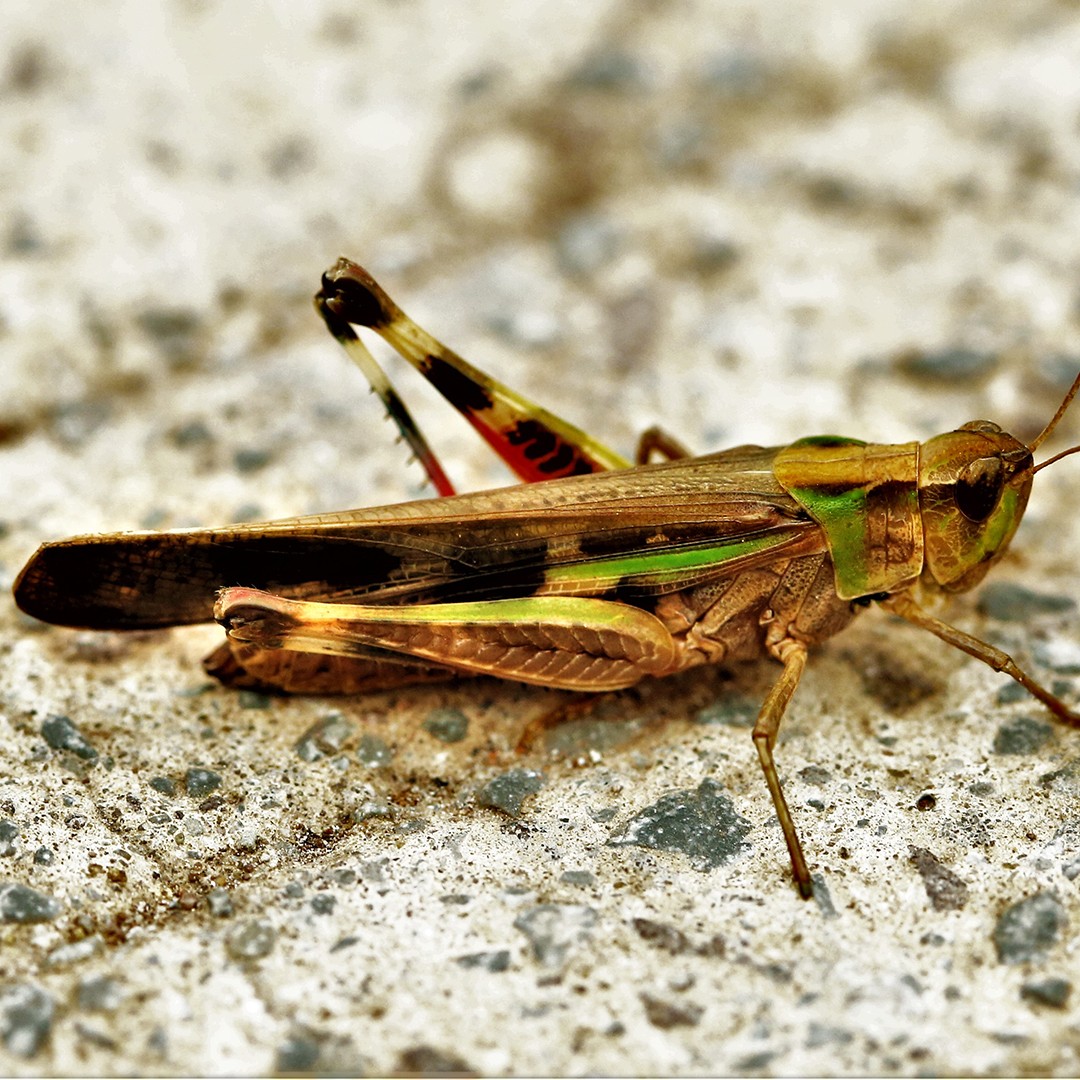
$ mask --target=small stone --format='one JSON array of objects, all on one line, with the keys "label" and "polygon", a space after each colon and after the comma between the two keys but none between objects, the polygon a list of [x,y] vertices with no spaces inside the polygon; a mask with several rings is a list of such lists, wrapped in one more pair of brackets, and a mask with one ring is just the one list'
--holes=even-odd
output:
[{"label": "small stone", "polygon": [[320,1048],[318,1041],[306,1034],[296,1033],[288,1037],[278,1048],[276,1054],[276,1072],[291,1074],[311,1072],[319,1060]]},{"label": "small stone", "polygon": [[1043,959],[1056,943],[1067,922],[1066,912],[1060,901],[1052,893],[1040,893],[1009,906],[1000,916],[993,932],[993,938],[1000,962],[1014,964]]},{"label": "small stone", "polygon": [[1065,1009],[1072,989],[1072,983],[1065,978],[1057,977],[1045,977],[1025,982],[1021,987],[1020,994],[1021,998],[1038,1004],[1058,1009]]},{"label": "small stone", "polygon": [[635,845],[653,849],[682,852],[701,868],[710,870],[724,864],[750,846],[745,839],[750,830],[750,823],[735,811],[734,804],[718,782],[706,779],[694,790],[675,792],[665,796],[633,817],[608,840],[609,846]]},{"label": "small stone", "polygon": [[355,734],[356,725],[339,713],[332,713],[320,719],[306,730],[294,746],[299,757],[306,762],[313,762],[325,756],[339,752],[344,744]]},{"label": "small stone", "polygon": [[220,775],[210,770],[196,767],[188,769],[185,774],[185,785],[188,796],[201,799],[207,796],[221,785],[222,779]]},{"label": "small stone", "polygon": [[310,904],[312,910],[315,914],[324,915],[328,915],[332,913],[336,905],[337,899],[334,895],[327,893],[319,893],[312,897]]},{"label": "small stone", "polygon": [[228,918],[234,913],[234,905],[230,894],[225,888],[214,888],[206,896],[208,909],[211,915],[217,918]]},{"label": "small stone", "polygon": [[53,715],[41,723],[41,734],[50,747],[57,750],[66,750],[87,761],[97,760],[98,752],[89,742],[74,723],[67,716]]},{"label": "small stone", "polygon": [[226,937],[226,948],[232,959],[244,961],[258,959],[266,956],[272,951],[276,941],[277,932],[266,920],[252,919],[238,924]]},{"label": "small stone", "polygon": [[1014,681],[1010,681],[1000,688],[996,695],[996,702],[1003,705],[1008,704],[1012,704],[1022,700],[1031,701],[1028,692],[1022,685]]},{"label": "small stone", "polygon": [[79,1009],[94,1012],[113,1012],[119,1007],[123,996],[120,984],[117,980],[107,976],[98,976],[81,981],[78,986],[77,1001]]},{"label": "small stone", "polygon": [[168,433],[170,439],[176,447],[181,449],[205,444],[212,440],[211,432],[204,421],[195,419],[175,426]]},{"label": "small stone", "polygon": [[19,834],[19,829],[15,822],[8,819],[0,819],[0,857],[9,857],[14,855],[17,850],[16,840]]},{"label": "small stone", "polygon": [[176,789],[176,783],[170,778],[162,776],[152,778],[149,782],[149,786],[153,789],[168,796],[174,796]]},{"label": "small stone", "polygon": [[938,911],[951,910],[960,910],[966,905],[968,897],[968,888],[965,882],[933,855],[929,850],[912,846],[910,850],[910,860],[915,866],[923,880],[925,890],[933,908]]},{"label": "small stone", "polygon": [[34,851],[33,860],[36,865],[48,866],[54,864],[56,856],[52,849],[43,846]]},{"label": "small stone", "polygon": [[558,968],[563,964],[572,948],[580,942],[588,938],[598,919],[596,911],[588,906],[561,904],[540,904],[520,915],[513,923],[514,927],[527,936],[532,946],[534,956],[543,967]]},{"label": "small stone", "polygon": [[476,1072],[462,1058],[450,1053],[445,1053],[426,1044],[421,1044],[405,1050],[400,1054],[395,1071],[409,1075],[434,1076],[442,1075],[465,1076],[475,1076]]},{"label": "small stone", "polygon": [[823,786],[827,784],[831,781],[831,774],[827,769],[814,765],[803,768],[798,774],[799,778],[805,782],[817,786]]},{"label": "small stone", "polygon": [[469,724],[468,718],[461,710],[454,708],[438,708],[429,713],[422,725],[425,731],[437,739],[445,743],[453,743],[462,741],[467,735]]},{"label": "small stone", "polygon": [[3,881],[0,885],[0,921],[25,924],[47,922],[56,918],[60,913],[62,906],[58,900],[21,883]]},{"label": "small stone", "polygon": [[480,805],[499,810],[513,817],[519,816],[522,804],[525,798],[538,792],[544,785],[543,773],[533,770],[521,768],[511,770],[493,778],[477,793],[477,800]]},{"label": "small stone", "polygon": [[691,949],[691,943],[685,934],[674,926],[641,917],[633,918],[632,925],[642,940],[672,955],[677,955],[687,952]]},{"label": "small stone", "polygon": [[1073,610],[1076,606],[1075,600],[1065,596],[1036,592],[1016,583],[1004,581],[993,581],[984,586],[980,593],[977,604],[978,610],[983,614],[1001,621],[1026,622],[1039,615],[1061,613]]},{"label": "small stone", "polygon": [[1052,737],[1053,729],[1050,723],[1024,715],[1013,718],[1001,724],[996,732],[993,744],[993,753],[1001,755],[1012,755],[1035,754]]},{"label": "small stone", "polygon": [[500,973],[508,970],[510,963],[510,950],[501,950],[481,952],[463,955],[455,958],[455,962],[465,969],[480,968],[493,973]]},{"label": "small stone", "polygon": [[82,962],[100,953],[104,947],[104,940],[98,935],[94,934],[75,942],[59,945],[48,953],[46,959],[46,966],[51,969],[60,969],[76,963]]},{"label": "small stone", "polygon": [[596,878],[594,874],[586,870],[567,870],[562,873],[559,880],[566,884],[582,887],[588,887],[596,884]]},{"label": "small stone", "polygon": [[36,1055],[50,1034],[55,1010],[53,999],[45,991],[34,985],[26,983],[8,984],[0,990],[0,1040],[9,1052],[21,1058],[29,1059]]},{"label": "small stone", "polygon": [[356,753],[360,762],[368,767],[375,768],[381,767],[391,763],[393,756],[393,750],[384,740],[374,734],[364,734],[361,738]]},{"label": "small stone", "polygon": [[704,1011],[702,1007],[695,1005],[677,1005],[655,997],[643,991],[639,996],[644,1007],[646,1017],[653,1026],[665,1031],[676,1027],[697,1026]]}]

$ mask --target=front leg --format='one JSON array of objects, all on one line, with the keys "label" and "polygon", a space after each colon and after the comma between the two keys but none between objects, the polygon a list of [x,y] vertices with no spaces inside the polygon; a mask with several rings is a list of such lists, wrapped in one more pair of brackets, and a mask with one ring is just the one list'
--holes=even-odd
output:
[{"label": "front leg", "polygon": [[1008,674],[1048,708],[1056,718],[1073,727],[1080,726],[1080,715],[1073,711],[1056,695],[1026,674],[1007,653],[938,619],[924,610],[908,594],[900,593],[880,601],[882,607],[896,614],[915,625],[932,633],[940,639],[983,662],[996,671]]}]

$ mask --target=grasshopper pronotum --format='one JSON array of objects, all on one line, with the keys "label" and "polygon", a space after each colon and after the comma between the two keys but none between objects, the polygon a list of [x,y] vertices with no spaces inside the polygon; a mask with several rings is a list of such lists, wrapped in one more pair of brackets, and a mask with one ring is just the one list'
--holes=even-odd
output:
[{"label": "grasshopper pronotum", "polygon": [[[780,448],[743,447],[695,458],[655,428],[641,436],[636,465],[475,369],[412,322],[361,267],[344,259],[324,275],[315,303],[330,330],[362,367],[442,497],[398,505],[214,529],[82,536],[41,546],[15,583],[16,600],[24,611],[46,621],[83,628],[148,628],[218,619],[228,639],[207,661],[208,670],[230,685],[268,687],[291,692],[350,693],[480,673],[578,692],[615,690],[702,664],[772,657],[783,667],[757,718],[753,736],[802,896],[812,895],[810,875],[772,755],[779,725],[807,662],[808,650],[842,629],[872,601],[1018,681],[1065,723],[1080,725],[1080,717],[1000,650],[939,620],[920,606],[921,594],[970,590],[1004,553],[1022,517],[1035,473],[1079,446],[1035,466],[1032,455],[1053,431],[1080,386],[1079,375],[1052,419],[1029,446],[982,420],[918,444],[878,445],[832,436],[808,438]],[[351,327],[370,327],[421,370],[527,484],[458,496],[381,369]]]}]

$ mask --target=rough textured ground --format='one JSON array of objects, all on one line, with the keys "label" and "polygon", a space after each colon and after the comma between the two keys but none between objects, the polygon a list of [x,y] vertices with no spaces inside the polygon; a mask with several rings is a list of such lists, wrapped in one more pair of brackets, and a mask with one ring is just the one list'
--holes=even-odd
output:
[{"label": "rough textured ground", "polygon": [[[210,686],[198,666],[216,627],[129,636],[56,630],[23,618],[4,595],[39,541],[87,531],[225,523],[416,497],[422,477],[308,304],[320,272],[344,252],[366,263],[414,316],[469,357],[624,451],[647,424],[661,422],[700,450],[834,431],[885,442],[924,437],[982,415],[1031,438],[1080,365],[1080,10],[1070,2],[610,2],[245,5],[203,1],[81,5],[8,0],[0,17],[0,933],[0,1072],[19,1075],[307,1072],[1073,1074],[1080,1070],[1075,928],[1080,920],[1080,733],[1060,728],[1006,680],[873,612],[816,655],[783,730],[778,759],[819,886],[815,903],[797,899],[747,727],[774,669],[703,673],[617,696],[522,756],[513,751],[526,724],[561,701],[557,694],[492,683],[336,700],[272,700]],[[1075,704],[1080,671],[1078,467],[1070,461],[1044,473],[1010,559],[952,617],[1015,653]],[[507,480],[464,425],[399,365],[392,371],[463,489]]]}]

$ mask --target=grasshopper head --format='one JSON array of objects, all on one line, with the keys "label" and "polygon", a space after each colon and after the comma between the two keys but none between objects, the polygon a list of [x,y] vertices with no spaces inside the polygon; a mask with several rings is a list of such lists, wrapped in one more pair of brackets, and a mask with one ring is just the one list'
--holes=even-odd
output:
[{"label": "grasshopper head", "polygon": [[925,545],[922,582],[951,593],[968,590],[980,582],[992,564],[1004,554],[1022,518],[1036,471],[1080,449],[1074,446],[1035,467],[1033,453],[1052,432],[1080,388],[1079,374],[1050,422],[1030,445],[1024,444],[989,421],[975,421],[926,442],[920,447],[919,494]]},{"label": "grasshopper head", "polygon": [[976,421],[924,443],[920,449],[919,500],[923,523],[925,554],[923,581],[950,592],[964,591],[976,585],[1007,548],[1025,510],[1033,479],[1032,449],[988,421]]}]

